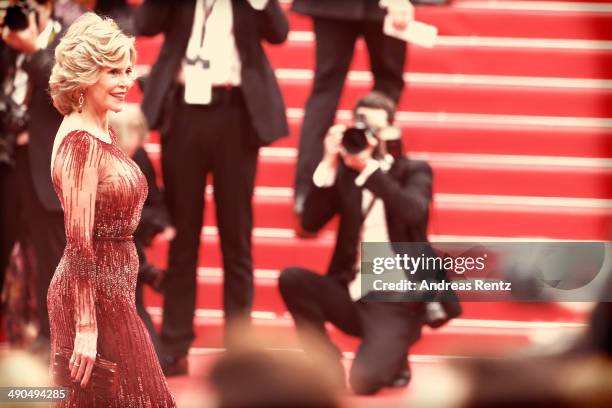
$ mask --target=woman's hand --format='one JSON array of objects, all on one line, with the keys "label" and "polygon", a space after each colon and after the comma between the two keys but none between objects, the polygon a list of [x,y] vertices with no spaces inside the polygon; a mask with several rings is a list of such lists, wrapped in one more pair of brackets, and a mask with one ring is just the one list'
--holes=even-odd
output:
[{"label": "woman's hand", "polygon": [[79,381],[82,388],[86,387],[90,380],[97,353],[97,340],[98,334],[97,327],[93,324],[81,325],[77,328],[74,345],[74,350],[69,362],[69,369],[71,373],[71,377],[75,383]]}]

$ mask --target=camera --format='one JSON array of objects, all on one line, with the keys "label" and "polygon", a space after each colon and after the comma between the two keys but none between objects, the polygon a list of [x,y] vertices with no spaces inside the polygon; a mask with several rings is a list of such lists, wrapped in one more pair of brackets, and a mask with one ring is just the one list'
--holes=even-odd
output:
[{"label": "camera", "polygon": [[[18,0],[11,6],[0,9],[3,15],[2,23],[0,25],[8,27],[12,31],[23,31],[29,26],[28,16],[31,12],[35,12],[35,8],[26,0]],[[44,4],[45,2],[36,1],[39,3]]]},{"label": "camera", "polygon": [[364,115],[357,115],[354,126],[345,130],[342,139],[342,145],[348,154],[356,154],[366,149],[370,141],[376,137],[376,129],[368,126]]}]

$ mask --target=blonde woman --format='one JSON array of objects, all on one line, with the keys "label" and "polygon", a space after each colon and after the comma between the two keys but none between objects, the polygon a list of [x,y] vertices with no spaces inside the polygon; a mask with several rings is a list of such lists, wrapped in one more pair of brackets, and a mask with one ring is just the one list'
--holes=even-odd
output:
[{"label": "blonde woman", "polygon": [[[121,111],[128,90],[132,84],[132,73],[135,57],[134,39],[123,34],[112,20],[88,12],[74,22],[56,49],[55,62],[49,83],[54,106],[65,116],[55,139],[51,161],[52,180],[63,207],[67,245],[50,285],[47,298],[51,328],[52,356],[68,348],[70,377],[73,382],[69,398],[62,403],[66,407],[174,407],[175,403],[169,391],[149,336],[136,311],[134,300],[138,265],[138,259],[132,236],[140,217],[147,190],[146,180],[136,164],[117,145],[116,137],[108,127],[108,111]],[[114,392],[100,391],[106,384],[96,384],[99,359],[104,359],[117,364],[118,378]]]}]

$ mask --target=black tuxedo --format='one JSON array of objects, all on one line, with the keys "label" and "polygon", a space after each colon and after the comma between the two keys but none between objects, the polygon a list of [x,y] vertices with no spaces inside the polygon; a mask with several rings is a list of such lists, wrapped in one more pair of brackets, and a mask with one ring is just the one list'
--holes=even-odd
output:
[{"label": "black tuxedo", "polygon": [[[41,336],[49,338],[49,328],[46,297],[48,286],[61,257],[66,243],[61,206],[52,185],[50,170],[51,153],[55,136],[63,117],[53,106],[48,91],[48,82],[54,62],[54,51],[63,33],[62,30],[54,36],[48,47],[26,57],[21,68],[28,74],[29,98],[27,102],[30,119],[27,128],[29,143],[16,149],[16,164],[14,170],[2,166],[0,187],[3,203],[0,216],[2,220],[0,267],[3,275],[8,252],[18,237],[26,236],[33,246],[36,259],[37,285],[37,301]],[[3,43],[0,46],[1,60],[0,83],[4,83],[9,68],[15,65],[16,52]]]},{"label": "black tuxedo", "polygon": [[[241,79],[241,89],[257,138],[255,142],[261,145],[267,145],[288,133],[284,102],[272,68],[264,52],[260,40],[265,40],[273,44],[279,44],[285,41],[288,33],[288,22],[277,0],[270,0],[264,11],[256,11],[244,0],[232,0],[232,7],[234,18],[234,36],[242,64]],[[166,36],[158,58],[151,70],[148,82],[155,85],[145,88],[142,107],[151,128],[158,128],[164,120],[164,109],[169,108],[165,102],[172,87],[186,50],[193,23],[195,0],[185,0],[177,2],[162,0],[147,0],[138,10],[135,17],[136,34],[150,36],[162,33]]]},{"label": "black tuxedo", "polygon": [[292,11],[312,17],[316,43],[316,63],[314,80],[312,90],[306,105],[300,136],[295,182],[296,212],[300,212],[313,172],[323,153],[323,139],[327,131],[334,121],[339,100],[352,59],[356,40],[362,36],[368,49],[371,69],[374,79],[373,89],[384,93],[398,103],[404,86],[403,73],[406,54],[406,43],[383,34],[383,20],[385,13],[378,5],[378,0],[295,0],[292,5]]},{"label": "black tuxedo", "polygon": [[[284,300],[295,321],[300,336],[318,336],[319,340],[333,354],[339,355],[339,351],[331,342],[325,331],[325,322],[329,321],[347,334],[363,338],[351,370],[350,382],[356,393],[371,394],[391,384],[400,371],[405,369],[408,348],[420,338],[423,302],[376,302],[371,292],[356,302],[352,301],[348,291],[348,283],[354,279],[354,270],[364,217],[362,203],[362,189],[355,184],[357,172],[340,164],[334,186],[321,188],[312,185],[306,199],[302,216],[302,225],[304,229],[312,231],[320,230],[335,214],[340,217],[336,243],[327,274],[323,276],[301,268],[290,268],[283,271],[280,278],[279,286]],[[428,248],[426,232],[432,195],[432,169],[426,162],[410,160],[404,157],[396,160],[390,170],[386,173],[379,169],[369,176],[363,187],[383,201],[388,234],[391,242],[422,242]],[[303,346],[308,350],[309,345],[306,341]]]},{"label": "black tuxedo", "polygon": [[[369,177],[364,186],[376,196],[382,199],[385,205],[385,213],[390,242],[426,242],[430,203],[432,198],[432,169],[425,161],[414,161],[403,157],[395,161],[388,174],[378,170]],[[353,281],[353,268],[357,255],[357,251],[360,240],[360,230],[364,219],[362,209],[362,191],[353,183],[358,173],[340,164],[335,185],[327,188],[318,188],[313,186],[306,200],[302,217],[302,227],[308,231],[316,231],[323,227],[335,214],[341,215],[335,249],[328,270],[329,275],[338,277],[343,282]]]},{"label": "black tuxedo", "polygon": [[385,16],[384,11],[378,6],[379,0],[354,0],[350,1],[342,0],[294,0],[292,4],[292,10],[299,13],[313,17],[334,18],[334,19],[360,21],[367,20],[381,22]]},{"label": "black tuxedo", "polygon": [[173,2],[148,0],[137,10],[135,20],[137,32],[144,35],[164,34],[165,38],[158,60],[154,65],[144,90],[143,110],[152,127],[161,127],[162,145],[162,167],[168,209],[177,233],[170,246],[162,332],[161,337],[168,354],[175,358],[185,355],[194,337],[193,324],[197,287],[196,274],[204,206],[204,194],[208,174],[212,172],[216,215],[224,266],[224,308],[226,324],[249,319],[253,297],[253,276],[251,250],[252,212],[252,199],[259,146],[267,144],[288,133],[284,104],[276,80],[260,43],[262,39],[274,43],[283,43],[288,33],[288,22],[277,0],[270,0],[264,10],[256,11],[244,0],[232,0],[234,36],[241,64],[241,83],[239,87],[213,88],[212,104],[206,105],[190,105],[183,101],[183,88],[174,82],[191,35],[196,0]]}]

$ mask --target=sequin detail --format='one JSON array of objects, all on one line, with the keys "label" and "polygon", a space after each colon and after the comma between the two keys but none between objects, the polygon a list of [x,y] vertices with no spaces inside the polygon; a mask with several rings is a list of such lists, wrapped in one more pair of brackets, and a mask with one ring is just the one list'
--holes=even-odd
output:
[{"label": "sequin detail", "polygon": [[148,333],[136,310],[135,303],[135,290],[138,268],[138,257],[131,237],[138,224],[143,204],[148,192],[146,180],[138,167],[116,144],[116,137],[111,130],[112,143],[107,143],[81,129],[66,135],[59,145],[52,170],[53,185],[63,207],[67,244],[49,287],[47,299],[51,328],[51,341],[52,355],[58,347],[73,348],[76,329],[79,325],[95,324],[98,330],[97,351],[101,357],[118,363],[120,381],[116,398],[112,400],[100,400],[90,393],[82,392],[78,386],[71,390],[70,398],[56,405],[60,407],[115,407],[119,408],[140,407],[175,407],[175,401],[170,393]]}]

